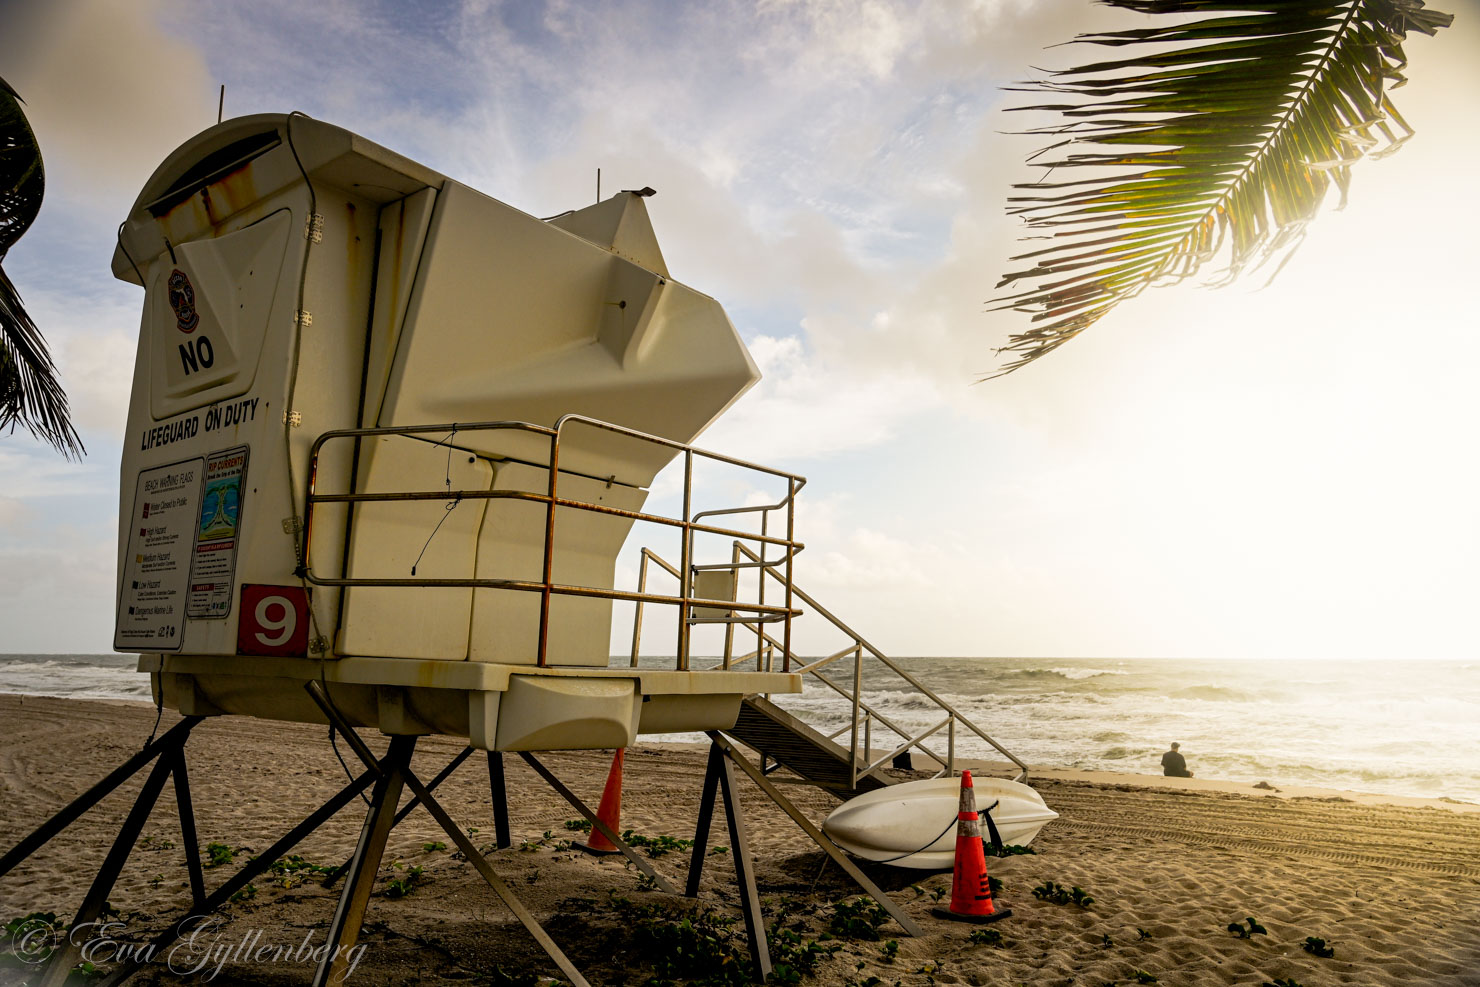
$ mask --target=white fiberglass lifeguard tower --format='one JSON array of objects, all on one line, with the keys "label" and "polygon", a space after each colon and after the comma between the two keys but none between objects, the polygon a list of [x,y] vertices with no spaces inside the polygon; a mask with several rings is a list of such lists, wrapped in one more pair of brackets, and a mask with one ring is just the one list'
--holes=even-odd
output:
[{"label": "white fiberglass lifeguard tower", "polygon": [[[677,455],[742,466],[777,491],[774,509],[787,518],[801,478],[691,450],[687,445],[759,377],[720,304],[670,278],[639,193],[628,192],[543,222],[344,130],[303,116],[260,115],[221,123],[175,150],[149,180],[122,228],[113,271],[147,289],[121,475],[117,650],[140,652],[161,702],[188,715],[235,713],[278,719],[323,720],[303,683],[319,680],[348,721],[394,734],[453,734],[487,751],[625,747],[639,734],[729,728],[745,694],[800,691],[800,677],[780,671],[690,669],[687,630],[696,620],[788,622],[788,602],[734,601],[734,581],[719,573],[697,580],[722,592],[725,608],[696,607],[694,536],[724,522],[688,501],[684,517],[658,519],[641,513],[653,477]],[[670,603],[679,621],[677,660],[667,669],[609,667],[613,599]],[[616,556],[636,519],[675,526],[682,540],[680,589],[664,598],[614,587]],[[733,531],[787,563],[797,548],[788,520],[777,538]]]}]

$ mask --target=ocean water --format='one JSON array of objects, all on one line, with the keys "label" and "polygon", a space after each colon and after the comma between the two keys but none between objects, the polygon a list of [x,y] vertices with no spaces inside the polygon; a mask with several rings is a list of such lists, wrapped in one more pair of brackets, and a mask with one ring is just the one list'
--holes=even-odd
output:
[{"label": "ocean water", "polygon": [[[1251,784],[1295,785],[1480,802],[1480,661],[1231,661],[1227,660],[938,658],[894,659],[988,734],[1029,764],[1160,775],[1159,755],[1176,740],[1196,776]],[[150,699],[147,676],[136,673],[133,655],[0,655],[0,692],[83,698]],[[943,718],[930,701],[877,662],[867,660],[862,673],[864,701],[908,731],[920,732]],[[803,695],[775,697],[776,701],[827,735],[849,723],[850,702],[810,677]],[[995,751],[964,728],[957,728],[958,757],[998,759]],[[838,661],[825,671],[841,686],[851,686],[852,662]],[[892,745],[892,733],[876,724],[873,737],[875,749]],[[928,741],[943,755],[946,742],[943,730]],[[645,659],[643,664],[670,665],[671,660]]]},{"label": "ocean water", "polygon": [[0,692],[59,697],[94,699],[125,699],[152,702],[149,676],[135,672],[139,656],[130,654],[0,654]]},{"label": "ocean water", "polygon": [[[1176,740],[1195,776],[1254,784],[1303,785],[1367,792],[1480,801],[1480,661],[1262,661],[1244,660],[915,658],[895,661],[986,733],[1029,764],[1160,775],[1160,755]],[[863,662],[863,700],[907,731],[919,732],[943,718],[930,702],[875,661]],[[831,689],[809,685],[802,695],[775,700],[827,734],[849,723],[849,703]],[[957,756],[1001,759],[985,742],[958,727]],[[851,684],[852,666],[833,665],[832,679],[847,688]],[[874,748],[889,746],[893,733],[875,726]],[[931,739],[940,754],[945,750],[944,730]]]}]

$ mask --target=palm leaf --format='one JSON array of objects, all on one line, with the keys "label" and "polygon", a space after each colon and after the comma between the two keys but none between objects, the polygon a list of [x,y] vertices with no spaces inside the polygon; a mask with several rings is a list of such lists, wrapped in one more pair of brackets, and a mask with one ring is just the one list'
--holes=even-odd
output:
[{"label": "palm leaf", "polygon": [[1053,73],[1046,79],[1023,84],[1019,91],[1051,93],[1064,101],[1013,109],[1056,112],[1061,122],[1029,132],[1054,136],[1055,142],[1029,159],[1048,172],[1040,182],[1014,186],[1030,194],[1009,198],[1009,213],[1019,216],[1049,244],[1011,258],[1032,263],[1001,278],[991,311],[1010,309],[1031,314],[1034,328],[1011,335],[1002,351],[1016,356],[993,376],[1009,373],[1047,354],[1150,285],[1181,281],[1215,261],[1225,283],[1250,268],[1274,261],[1277,275],[1334,184],[1344,204],[1354,162],[1394,151],[1413,133],[1387,94],[1403,80],[1403,42],[1409,29],[1429,34],[1450,24],[1453,16],[1429,10],[1418,0],[1103,0],[1107,5],[1145,14],[1175,15],[1167,26],[1083,35],[1076,42],[1129,50],[1123,56]]},{"label": "palm leaf", "polygon": [[[0,429],[22,426],[69,457],[80,458],[85,451],[70,419],[67,400],[44,340],[26,310],[12,282],[0,268]],[[36,219],[44,191],[44,174],[39,147],[14,90],[0,78],[0,261]]]}]

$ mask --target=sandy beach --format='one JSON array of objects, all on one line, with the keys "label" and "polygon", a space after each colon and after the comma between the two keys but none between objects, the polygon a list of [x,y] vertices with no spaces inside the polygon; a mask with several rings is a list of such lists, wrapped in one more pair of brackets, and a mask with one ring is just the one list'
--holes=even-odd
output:
[{"label": "sandy beach", "polygon": [[[1216,781],[1044,770],[1030,780],[1060,817],[1034,841],[1034,854],[988,860],[1012,916],[987,927],[1001,933],[1000,946],[971,941],[972,927],[930,917],[935,896],[949,889],[950,876],[873,866],[868,872],[926,931],[911,939],[889,921],[877,927],[878,940],[824,937],[840,904],[858,898],[857,888],[760,791],[741,781],[766,916],[824,951],[800,982],[814,984],[1189,985],[1480,985],[1480,805],[1302,790],[1261,791]],[[744,952],[733,869],[725,853],[710,857],[699,904],[648,890],[621,858],[594,858],[568,849],[565,822],[577,815],[525,765],[509,759],[508,784],[515,846],[489,858],[594,984],[642,984],[655,975],[663,911],[709,909],[729,926],[733,949]],[[467,863],[452,852],[432,818],[418,810],[392,832],[353,984],[540,983],[557,971]],[[200,841],[239,850],[235,859],[205,871],[212,888],[342,786],[345,778],[321,728],[232,717],[199,725],[187,747]],[[141,746],[155,721],[150,706],[1,695],[0,848],[7,848]],[[0,922],[38,911],[71,916],[143,779],[141,775],[0,881]],[[141,939],[188,915],[188,892],[173,802],[161,800],[111,897],[127,939]],[[622,825],[644,836],[692,839],[705,752],[685,745],[641,745],[628,751]],[[303,871],[256,880],[254,894],[230,905],[211,933],[223,956],[234,943],[294,946],[328,926],[336,897]],[[175,970],[195,968],[192,982],[238,985],[308,983],[312,963],[217,961],[176,954]],[[468,762],[439,789],[441,801],[481,846],[494,841],[482,756]],[[339,864],[352,850],[364,811],[354,802],[294,851],[313,865]],[[559,777],[594,805],[610,759],[593,752],[545,756]],[[462,748],[453,738],[426,738],[412,766],[425,781]],[[792,784],[784,790],[817,823],[838,803],[833,795]],[[1031,892],[1046,882],[1081,888],[1095,899],[1086,909],[1038,899]],[[653,859],[654,868],[681,883],[688,854],[670,851]],[[130,983],[177,983],[181,978],[160,961]],[[12,959],[0,969],[0,984],[22,984],[31,969]],[[1241,939],[1226,928],[1251,916],[1267,931]],[[1335,956],[1321,958],[1302,949],[1308,937],[1323,938]],[[710,844],[729,843],[718,818]],[[376,751],[385,739],[366,734]]]}]

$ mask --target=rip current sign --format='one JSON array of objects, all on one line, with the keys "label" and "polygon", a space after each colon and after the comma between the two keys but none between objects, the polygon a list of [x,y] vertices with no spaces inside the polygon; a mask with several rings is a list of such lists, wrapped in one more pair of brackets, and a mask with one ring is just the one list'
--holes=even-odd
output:
[{"label": "rip current sign", "polygon": [[280,586],[244,583],[241,588],[241,607],[238,623],[237,653],[243,655],[281,657],[306,657],[309,626],[309,603],[307,590],[300,586]]},{"label": "rip current sign", "polygon": [[233,596],[236,558],[239,541],[244,484],[249,450],[246,445],[210,453],[205,460],[200,507],[191,560],[187,615],[192,618],[223,619],[229,615]]}]

